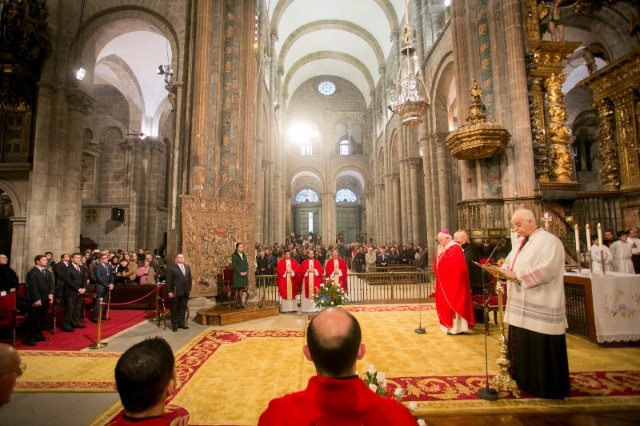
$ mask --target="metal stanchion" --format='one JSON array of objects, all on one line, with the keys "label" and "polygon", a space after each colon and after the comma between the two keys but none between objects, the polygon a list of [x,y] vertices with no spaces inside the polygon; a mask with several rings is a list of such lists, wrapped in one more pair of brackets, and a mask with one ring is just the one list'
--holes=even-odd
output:
[{"label": "metal stanchion", "polygon": [[103,299],[101,298],[99,299],[98,312],[98,319],[96,337],[96,343],[93,344],[88,347],[91,349],[99,349],[107,346],[109,344],[105,342],[101,342],[101,331],[102,315],[102,311]]},{"label": "metal stanchion", "polygon": [[108,294],[107,302],[107,306],[105,318],[107,320],[109,320],[110,307],[111,291],[113,290],[109,289]]}]

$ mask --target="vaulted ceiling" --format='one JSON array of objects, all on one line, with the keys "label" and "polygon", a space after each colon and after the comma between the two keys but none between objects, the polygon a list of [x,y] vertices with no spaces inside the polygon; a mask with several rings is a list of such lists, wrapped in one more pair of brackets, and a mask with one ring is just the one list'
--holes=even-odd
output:
[{"label": "vaulted ceiling", "polygon": [[379,70],[392,50],[392,31],[401,29],[405,13],[405,0],[267,0],[267,4],[272,31],[277,33],[277,41],[275,45],[275,59],[279,68],[284,70],[282,91],[292,96],[296,89],[304,82],[314,77],[331,75],[341,77],[353,83],[362,93],[367,105],[381,75]]}]

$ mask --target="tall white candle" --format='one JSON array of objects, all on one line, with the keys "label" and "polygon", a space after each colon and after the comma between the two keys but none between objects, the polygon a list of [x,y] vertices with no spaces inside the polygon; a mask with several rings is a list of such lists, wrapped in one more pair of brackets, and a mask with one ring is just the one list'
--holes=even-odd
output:
[{"label": "tall white candle", "polygon": [[579,229],[577,223],[575,226],[575,237],[576,251],[579,256],[580,250],[579,231]]},{"label": "tall white candle", "polygon": [[585,232],[587,244],[587,252],[590,253],[591,249],[591,241],[590,228],[590,224],[587,224],[585,228]]},{"label": "tall white candle", "polygon": [[600,223],[597,224],[598,243],[600,247],[600,250],[602,250],[603,244],[602,228]]}]

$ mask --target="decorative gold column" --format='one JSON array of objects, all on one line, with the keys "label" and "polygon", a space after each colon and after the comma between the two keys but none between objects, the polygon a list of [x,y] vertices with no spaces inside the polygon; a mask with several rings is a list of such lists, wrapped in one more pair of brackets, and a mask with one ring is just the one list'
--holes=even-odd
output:
[{"label": "decorative gold column", "polygon": [[640,53],[636,50],[618,59],[581,82],[580,86],[591,89],[593,93],[594,104],[598,111],[598,130],[596,136],[599,147],[599,155],[602,165],[599,177],[602,184],[606,190],[616,190],[618,185],[622,191],[634,191],[640,189],[640,171],[639,144],[638,139],[640,132],[640,100],[637,93],[640,88]]},{"label": "decorative gold column", "polygon": [[[534,29],[528,28],[529,39],[528,43],[531,54],[529,58],[529,94],[530,114],[535,171],[540,186],[550,189],[577,189],[578,184],[573,177],[573,160],[569,147],[569,130],[566,124],[567,113],[562,90],[562,84],[566,77],[563,73],[563,60],[578,47],[580,43],[574,42],[552,42],[540,40],[539,31],[539,23]],[[527,24],[534,25],[530,14]]]}]

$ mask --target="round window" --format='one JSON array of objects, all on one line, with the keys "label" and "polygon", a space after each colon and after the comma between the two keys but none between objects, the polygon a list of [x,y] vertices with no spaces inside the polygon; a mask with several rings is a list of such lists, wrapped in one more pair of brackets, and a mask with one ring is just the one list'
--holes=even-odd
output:
[{"label": "round window", "polygon": [[328,96],[329,96],[335,93],[336,89],[336,87],[334,83],[330,81],[322,81],[318,86],[318,92],[323,95]]}]

